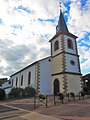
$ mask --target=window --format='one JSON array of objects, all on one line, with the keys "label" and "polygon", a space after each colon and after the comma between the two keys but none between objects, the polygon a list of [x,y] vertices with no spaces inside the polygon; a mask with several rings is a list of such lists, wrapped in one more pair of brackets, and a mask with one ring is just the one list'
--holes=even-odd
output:
[{"label": "window", "polygon": [[13,78],[11,81],[13,87]]},{"label": "window", "polygon": [[73,67],[75,65],[75,61],[74,60],[70,60],[70,63]]},{"label": "window", "polygon": [[72,40],[68,39],[67,43],[68,41],[68,48],[73,49],[73,44]]},{"label": "window", "polygon": [[51,59],[47,60],[50,62],[51,62]]},{"label": "window", "polygon": [[54,51],[58,50],[59,48],[59,41],[55,41],[54,46]]},{"label": "window", "polygon": [[18,77],[16,77],[16,87],[18,83]]},{"label": "window", "polygon": [[29,72],[28,75],[28,83],[30,86],[31,80],[31,72]]},{"label": "window", "polygon": [[11,81],[9,81],[9,84],[11,84]]},{"label": "window", "polygon": [[21,87],[23,84],[23,74],[21,77]]}]

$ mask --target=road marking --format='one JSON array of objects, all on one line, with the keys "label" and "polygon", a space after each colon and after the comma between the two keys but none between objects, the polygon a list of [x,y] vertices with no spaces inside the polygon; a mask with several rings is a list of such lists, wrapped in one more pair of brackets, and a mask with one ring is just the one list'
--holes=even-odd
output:
[{"label": "road marking", "polygon": [[31,112],[31,111],[20,108],[8,105],[4,104],[0,104],[0,105],[11,108],[16,109],[27,112]]},{"label": "road marking", "polygon": [[18,114],[13,114],[15,115],[11,115],[0,117],[0,120],[11,118],[18,116]]}]

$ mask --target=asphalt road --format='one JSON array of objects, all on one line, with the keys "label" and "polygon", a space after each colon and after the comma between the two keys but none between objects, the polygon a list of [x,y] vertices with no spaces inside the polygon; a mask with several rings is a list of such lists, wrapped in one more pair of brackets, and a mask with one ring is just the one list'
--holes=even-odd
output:
[{"label": "asphalt road", "polygon": [[[56,117],[60,119],[68,120],[72,119],[70,120],[90,120],[90,98],[85,98],[83,101],[83,99],[75,101],[72,101],[68,103],[60,104],[62,103],[57,103],[55,107],[53,104],[53,101],[50,100],[48,103],[48,107],[46,109],[45,105],[44,105],[40,107],[35,110],[34,110],[33,101],[29,99],[18,100],[14,101],[7,102],[3,102],[1,103],[0,101],[0,120],[26,120],[26,119],[21,117],[21,116],[29,114],[32,114],[33,109],[34,111],[34,112],[39,113],[42,115],[52,116]],[[33,115],[33,119],[29,119],[32,120],[34,120],[35,116],[37,119],[37,116]],[[75,119],[73,118],[76,117]],[[80,117],[82,118],[77,118]]]},{"label": "asphalt road", "polygon": [[17,120],[15,119],[20,120],[21,118],[19,117],[28,113],[32,110],[34,110],[32,108],[32,104],[30,108],[30,104],[29,106],[25,106],[25,103],[24,105],[22,104],[15,104],[17,105],[11,104],[13,105],[9,104],[11,105],[7,104],[9,105],[3,104],[4,105],[0,105],[0,120]]},{"label": "asphalt road", "polygon": [[1,105],[0,106],[0,113],[5,112],[13,111],[18,110],[13,108],[12,108]]}]

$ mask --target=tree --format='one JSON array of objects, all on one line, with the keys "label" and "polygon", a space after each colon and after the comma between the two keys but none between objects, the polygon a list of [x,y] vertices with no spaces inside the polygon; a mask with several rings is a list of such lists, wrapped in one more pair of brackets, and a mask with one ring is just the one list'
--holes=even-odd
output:
[{"label": "tree", "polygon": [[1,88],[0,89],[0,100],[6,99],[5,98],[5,90]]}]

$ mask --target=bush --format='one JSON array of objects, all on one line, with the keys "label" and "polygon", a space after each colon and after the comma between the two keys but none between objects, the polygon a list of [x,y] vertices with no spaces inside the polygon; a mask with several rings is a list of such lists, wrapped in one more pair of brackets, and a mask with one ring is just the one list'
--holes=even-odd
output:
[{"label": "bush", "polygon": [[35,88],[31,87],[26,87],[24,93],[25,91],[25,96],[28,97],[34,97],[36,93]]},{"label": "bush", "polygon": [[40,94],[38,95],[39,99],[45,100],[46,98],[46,96],[42,94]]},{"label": "bush", "polygon": [[9,92],[9,97],[12,98],[18,98],[22,96],[22,88],[12,88],[10,94]]},{"label": "bush", "polygon": [[5,98],[5,90],[1,88],[0,89],[0,100],[6,99]]},{"label": "bush", "polygon": [[21,88],[17,88],[19,87],[15,88],[12,88],[10,93],[9,94],[10,99],[11,98],[15,98],[28,97],[34,97],[36,93],[35,89],[32,87],[26,87],[25,89]]}]

